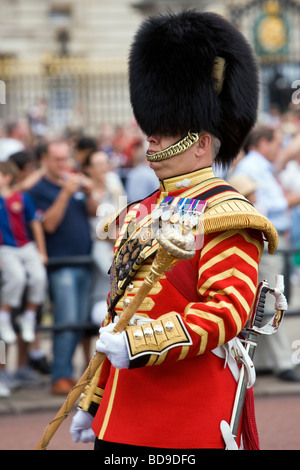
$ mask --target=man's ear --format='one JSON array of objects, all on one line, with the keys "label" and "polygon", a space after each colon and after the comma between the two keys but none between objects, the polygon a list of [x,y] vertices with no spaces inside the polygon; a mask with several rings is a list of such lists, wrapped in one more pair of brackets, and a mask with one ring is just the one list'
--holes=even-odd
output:
[{"label": "man's ear", "polygon": [[197,157],[202,157],[208,150],[211,144],[211,138],[210,134],[201,134],[197,143],[196,150],[196,152],[195,153]]}]

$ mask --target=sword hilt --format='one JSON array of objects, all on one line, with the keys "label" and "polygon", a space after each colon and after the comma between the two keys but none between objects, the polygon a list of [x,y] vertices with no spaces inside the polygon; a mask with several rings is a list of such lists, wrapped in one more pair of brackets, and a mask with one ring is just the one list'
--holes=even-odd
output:
[{"label": "sword hilt", "polygon": [[[263,281],[259,284],[253,310],[252,311],[252,315],[249,322],[246,326],[246,331],[255,335],[271,335],[277,331],[282,321],[287,308],[287,303],[283,293],[284,288],[283,277],[281,274],[276,277],[276,288],[269,288],[267,281]],[[276,312],[266,324],[262,326],[262,318],[263,320],[265,302],[267,293],[274,295],[276,299],[280,298],[280,306],[276,308],[276,301],[275,304]]]},{"label": "sword hilt", "polygon": [[269,287],[267,281],[264,280],[259,284],[256,299],[254,304],[253,313],[249,323],[249,328],[252,329],[253,327],[260,328],[263,319],[265,306],[266,296],[269,291]]}]

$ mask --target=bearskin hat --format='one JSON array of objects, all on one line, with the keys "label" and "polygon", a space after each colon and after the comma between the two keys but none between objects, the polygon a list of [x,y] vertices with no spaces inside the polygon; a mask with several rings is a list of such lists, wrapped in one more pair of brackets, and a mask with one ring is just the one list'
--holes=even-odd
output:
[{"label": "bearskin hat", "polygon": [[157,134],[186,136],[188,132],[207,131],[219,138],[222,143],[216,162],[224,166],[228,166],[238,153],[246,137],[256,121],[258,102],[258,70],[252,49],[242,34],[223,17],[215,13],[187,10],[178,14],[170,13],[149,17],[139,27],[130,50],[129,61],[129,82],[131,103],[136,120],[144,133],[149,136]]}]

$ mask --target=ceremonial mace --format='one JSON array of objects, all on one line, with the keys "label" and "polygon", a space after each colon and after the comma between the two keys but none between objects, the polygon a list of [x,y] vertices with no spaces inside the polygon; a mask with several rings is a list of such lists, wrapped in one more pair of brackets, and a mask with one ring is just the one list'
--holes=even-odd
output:
[{"label": "ceremonial mace", "polygon": [[[156,238],[159,244],[157,252],[150,269],[149,273],[128,306],[127,306],[115,327],[116,332],[122,332],[126,327],[142,302],[162,275],[168,270],[172,269],[175,264],[180,260],[193,258],[195,254],[195,238],[191,231],[191,227],[187,225],[183,227],[176,225],[168,225],[162,229],[158,230]],[[89,383],[106,356],[104,353],[95,352],[87,368],[77,383],[70,391],[64,403],[54,418],[47,426],[41,439],[34,450],[46,450],[51,439],[63,421],[69,414],[81,394]]]},{"label": "ceremonial mace", "polygon": [[[244,330],[246,337],[245,341],[246,345],[246,352],[252,361],[253,359],[259,335],[271,335],[277,332],[281,324],[287,309],[287,303],[283,294],[284,288],[283,275],[277,275],[275,283],[275,288],[270,288],[266,280],[262,281],[258,287],[256,297],[250,318]],[[221,427],[222,433],[228,435],[230,431],[232,438],[229,438],[232,448],[237,450],[238,448],[234,440],[238,433],[241,418],[246,395],[247,385],[246,369],[244,364],[242,364],[235,397],[231,418],[230,427],[226,421],[221,421]],[[269,292],[277,298],[281,295],[281,304],[267,324],[262,326],[266,296]]]}]

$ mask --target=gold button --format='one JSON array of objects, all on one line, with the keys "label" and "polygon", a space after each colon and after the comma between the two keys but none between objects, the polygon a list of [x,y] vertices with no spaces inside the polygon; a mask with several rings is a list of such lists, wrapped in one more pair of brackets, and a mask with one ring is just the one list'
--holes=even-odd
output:
[{"label": "gold button", "polygon": [[130,299],[129,298],[125,298],[123,302],[124,306],[127,307],[128,307],[128,306],[130,303]]},{"label": "gold button", "polygon": [[139,330],[135,330],[133,333],[133,337],[136,339],[141,339],[143,338],[143,334],[142,330],[138,329]]},{"label": "gold button", "polygon": [[175,327],[174,323],[171,321],[167,321],[164,326],[165,326],[166,331],[172,331]]},{"label": "gold button", "polygon": [[130,292],[134,289],[134,285],[131,283],[127,286],[127,290]]},{"label": "gold button", "polygon": [[151,327],[148,327],[144,328],[144,335],[147,337],[151,337],[153,334],[153,329]]},{"label": "gold button", "polygon": [[164,331],[162,326],[160,325],[155,325],[154,328],[154,332],[159,335],[160,334],[164,333],[162,332]]}]

